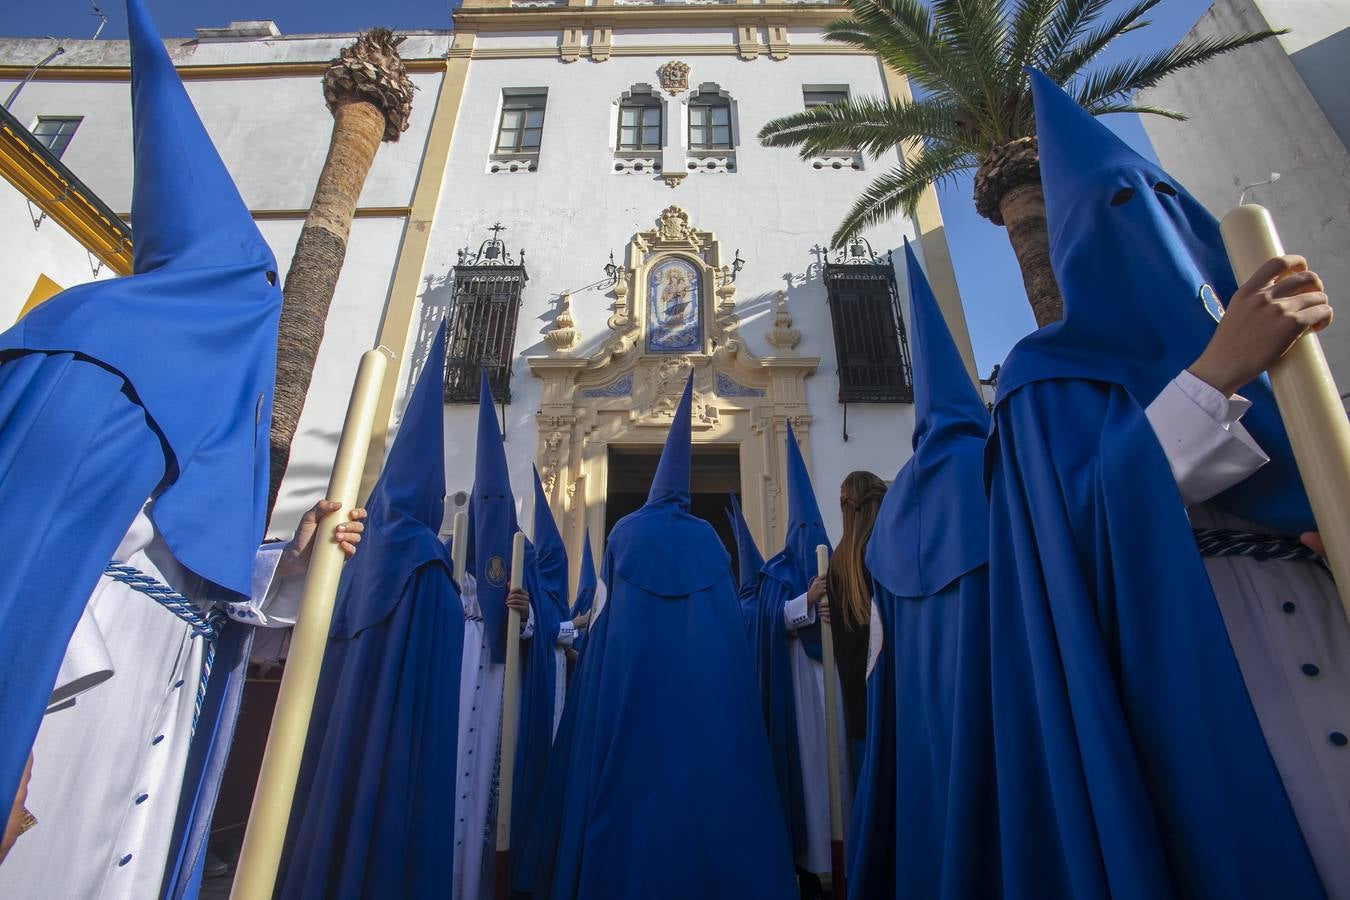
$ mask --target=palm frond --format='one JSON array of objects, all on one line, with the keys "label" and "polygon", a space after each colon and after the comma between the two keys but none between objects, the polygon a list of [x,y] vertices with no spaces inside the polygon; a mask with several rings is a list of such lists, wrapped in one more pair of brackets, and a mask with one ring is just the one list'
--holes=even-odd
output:
[{"label": "palm frond", "polygon": [[975,167],[975,157],[952,149],[921,152],[917,157],[902,163],[875,179],[864,191],[831,238],[832,246],[838,246],[868,227],[886,221],[896,214],[914,215],[926,189],[931,185],[939,186],[960,172]]},{"label": "palm frond", "polygon": [[1159,4],[1162,0],[1140,0],[1104,25],[1094,30],[1081,40],[1064,49],[1046,71],[1047,75],[1061,84],[1080,71],[1114,40],[1122,35],[1148,25],[1142,17]]},{"label": "palm frond", "polygon": [[825,39],[852,44],[873,53],[907,76],[926,93],[968,103],[978,97],[959,55],[938,33],[927,7],[917,0],[852,0],[853,16],[832,23],[825,28]]},{"label": "palm frond", "polygon": [[1052,14],[1056,10],[1057,0],[1017,0],[1011,14],[1004,54],[1009,75],[1017,79],[1018,85],[1022,85],[1022,70],[1027,66],[1035,64],[1035,52],[1045,41]]},{"label": "palm frond", "polygon": [[1155,105],[1116,101],[1107,101],[1087,108],[1089,112],[1096,116],[1118,113],[1131,113],[1143,115],[1154,115],[1176,121],[1185,121],[1189,118],[1184,113],[1168,108]]},{"label": "palm frond", "polygon": [[1086,78],[1076,93],[1076,98],[1081,105],[1087,108],[1156,84],[1163,78],[1178,71],[1195,66],[1234,50],[1288,32],[1284,30],[1266,30],[1224,37],[1181,42],[1170,50],[1125,61],[1109,68],[1093,73]]},{"label": "palm frond", "polygon": [[800,156],[805,158],[844,148],[860,149],[872,156],[879,156],[908,141],[962,143],[953,109],[947,105],[929,100],[898,101],[861,97],[848,102],[816,107],[773,120],[762,127],[758,137],[762,144],[775,147],[800,146]]},{"label": "palm frond", "polygon": [[1047,36],[1038,53],[1036,64],[1042,71],[1048,70],[1067,48],[1073,45],[1093,22],[1099,18],[1110,5],[1111,0],[1060,0],[1047,30]]},{"label": "palm frond", "polygon": [[978,107],[995,116],[1008,90],[1001,77],[1003,73],[998,63],[1002,58],[1004,31],[1002,10],[1003,0],[932,0],[930,9],[939,32],[956,53],[968,78],[978,89]]}]

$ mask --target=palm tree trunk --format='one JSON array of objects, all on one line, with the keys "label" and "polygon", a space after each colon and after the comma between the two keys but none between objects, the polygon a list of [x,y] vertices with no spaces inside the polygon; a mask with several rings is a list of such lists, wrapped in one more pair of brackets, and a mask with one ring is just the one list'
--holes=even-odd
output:
[{"label": "palm tree trunk", "polygon": [[270,438],[269,518],[275,505],[325,329],[325,323],[346,252],[351,223],[366,178],[386,128],[386,117],[375,105],[364,101],[349,101],[336,106],[328,154],[286,278],[278,333],[276,379]]},{"label": "palm tree trunk", "polygon": [[998,207],[1020,267],[1025,288],[1038,328],[1061,319],[1063,311],[1063,301],[1051,265],[1043,186],[1038,181],[1022,183],[1006,191],[998,201]]}]

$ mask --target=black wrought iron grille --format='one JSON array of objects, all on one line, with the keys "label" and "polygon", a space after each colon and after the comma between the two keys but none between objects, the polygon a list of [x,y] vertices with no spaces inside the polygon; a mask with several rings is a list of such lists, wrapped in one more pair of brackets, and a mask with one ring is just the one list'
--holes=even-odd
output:
[{"label": "black wrought iron grille", "polygon": [[890,265],[858,264],[826,264],[825,277],[837,355],[840,385],[839,403],[913,402],[912,376],[906,335],[900,310],[893,269]]},{"label": "black wrought iron grille", "polygon": [[510,382],[516,332],[526,274],[523,266],[500,266],[466,265],[455,267],[453,319],[449,330],[445,377],[445,402],[476,403],[479,396],[480,370],[487,369],[494,400],[499,403],[509,403],[511,399]]}]

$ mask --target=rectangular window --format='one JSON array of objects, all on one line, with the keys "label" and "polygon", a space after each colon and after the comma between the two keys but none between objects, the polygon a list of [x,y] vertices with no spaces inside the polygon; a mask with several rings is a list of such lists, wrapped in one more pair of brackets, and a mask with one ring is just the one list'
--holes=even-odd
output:
[{"label": "rectangular window", "polygon": [[848,101],[849,95],[847,89],[830,89],[804,88],[803,91],[805,108],[809,109],[814,107],[834,104]]},{"label": "rectangular window", "polygon": [[631,103],[625,102],[620,108],[618,141],[617,150],[624,151],[658,150],[662,147],[662,109],[660,105]]},{"label": "rectangular window", "polygon": [[454,288],[452,320],[449,328],[445,377],[445,401],[457,403],[476,403],[479,395],[480,371],[486,369],[494,398],[498,403],[509,403],[511,399],[510,380],[517,324],[521,308],[523,287],[528,278],[523,265],[479,265],[465,264],[454,267]]},{"label": "rectangular window", "polygon": [[907,343],[892,266],[888,264],[836,264],[825,266],[825,280],[837,355],[840,384],[839,401],[845,403],[913,402],[913,387]]},{"label": "rectangular window", "polygon": [[504,98],[496,149],[497,153],[538,153],[541,143],[547,94],[543,92],[507,94]]},{"label": "rectangular window", "polygon": [[689,145],[692,150],[730,149],[732,145],[731,140],[730,109],[728,105],[694,104],[689,107],[690,118],[689,125]]},{"label": "rectangular window", "polygon": [[32,130],[32,134],[58,158],[63,155],[83,117],[44,117],[39,117]]}]

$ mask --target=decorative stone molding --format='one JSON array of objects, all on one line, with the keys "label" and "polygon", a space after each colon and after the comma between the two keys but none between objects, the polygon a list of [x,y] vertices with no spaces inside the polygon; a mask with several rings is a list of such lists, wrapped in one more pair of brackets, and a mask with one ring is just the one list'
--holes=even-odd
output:
[{"label": "decorative stone molding", "polygon": [[488,174],[517,174],[535,172],[538,167],[538,154],[494,154],[489,157],[487,168]]},{"label": "decorative stone molding", "polygon": [[787,25],[783,23],[767,22],[768,48],[770,57],[774,60],[783,60],[789,58],[791,54]]},{"label": "decorative stone molding", "polygon": [[580,340],[580,332],[576,329],[570,308],[570,292],[563,292],[560,297],[558,312],[555,317],[553,329],[546,332],[545,339],[556,351],[563,352],[572,348]]},{"label": "decorative stone molding", "polygon": [[687,158],[686,168],[691,173],[726,174],[736,171],[735,151],[724,151],[716,154],[704,156],[691,156]]},{"label": "decorative stone molding", "polygon": [[688,172],[671,172],[662,174],[662,180],[672,189],[680,185],[687,176]]},{"label": "decorative stone molding", "polygon": [[776,295],[774,325],[772,329],[766,336],[767,341],[773,346],[786,353],[792,351],[801,340],[801,332],[793,327],[793,320],[787,307],[787,295],[785,291],[779,290]]},{"label": "decorative stone molding", "polygon": [[739,22],[737,26],[737,48],[740,58],[747,61],[751,61],[757,58],[762,49],[759,39],[759,24],[755,22]]},{"label": "decorative stone molding", "polygon": [[830,169],[837,170],[849,169],[854,170],[862,170],[864,166],[861,153],[850,151],[839,151],[834,153],[812,157],[809,161],[813,169],[820,170]]},{"label": "decorative stone molding", "polygon": [[672,60],[659,67],[657,73],[662,88],[671,96],[677,96],[688,89],[688,79],[690,71],[690,65],[678,60]]},{"label": "decorative stone molding", "polygon": [[615,153],[613,171],[617,174],[640,175],[651,175],[660,174],[662,170],[662,165],[659,157],[634,155],[623,153]]},{"label": "decorative stone molding", "polygon": [[[741,486],[748,521],[761,546],[779,546],[786,517],[784,494],[786,422],[792,421],[808,454],[811,417],[806,406],[805,379],[815,373],[819,359],[791,354],[757,357],[746,348],[738,332],[734,284],[722,276],[727,261],[715,234],[697,227],[685,210],[673,205],[663,210],[651,229],[633,235],[623,254],[622,274],[613,287],[614,305],[605,333],[588,355],[555,354],[527,357],[531,373],[541,380],[537,458],[546,493],[573,559],[577,559],[587,526],[594,540],[603,539],[609,470],[609,445],[661,445],[688,375],[694,377],[693,440],[739,447]],[[690,348],[671,352],[651,349],[654,330],[668,329],[674,316],[697,316],[697,338]],[[674,295],[664,277],[672,269],[693,273],[694,285],[678,281]],[[553,330],[566,330],[562,305]]]},{"label": "decorative stone molding", "polygon": [[565,27],[562,31],[562,37],[559,47],[559,54],[561,62],[568,63],[576,61],[580,58],[582,49],[582,40],[584,31],[583,27]]},{"label": "decorative stone molding", "polygon": [[590,48],[591,59],[596,62],[602,62],[607,60],[611,57],[613,29],[607,25],[595,27],[592,33]]}]

